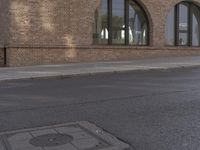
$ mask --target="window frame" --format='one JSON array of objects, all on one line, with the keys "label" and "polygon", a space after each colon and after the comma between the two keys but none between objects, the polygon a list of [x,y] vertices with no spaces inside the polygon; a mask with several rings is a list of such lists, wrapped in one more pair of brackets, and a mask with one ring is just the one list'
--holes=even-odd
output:
[{"label": "window frame", "polygon": [[145,10],[144,9],[137,1],[133,0],[136,5],[140,8],[141,12],[143,12],[146,22],[147,27],[146,40],[146,44],[130,44],[129,41],[129,5],[130,0],[121,0],[124,1],[124,22],[125,26],[124,29],[125,33],[125,37],[124,44],[120,44],[114,43],[113,45],[113,30],[112,26],[113,8],[113,0],[107,0],[107,6],[108,4],[107,10],[108,8],[107,14],[108,18],[107,16],[108,35],[108,40],[107,44],[99,44],[102,45],[111,45],[116,46],[114,45],[129,46],[141,46],[139,47],[145,46],[149,46],[150,44],[150,26],[148,17]]},{"label": "window frame", "polygon": [[[172,45],[165,45],[167,46],[174,47],[172,46],[179,47],[200,47],[200,30],[199,33],[199,45],[197,46],[193,46],[193,35],[192,37],[193,32],[193,28],[192,11],[192,6],[196,7],[199,11],[200,13],[200,7],[197,5],[191,2],[184,1],[182,2],[181,2],[175,5],[174,10],[174,44]],[[180,19],[180,6],[181,4],[186,5],[188,9],[188,16],[187,27],[188,25],[187,30],[187,44],[185,45],[181,45],[179,44],[180,30],[180,25],[179,27]]]}]

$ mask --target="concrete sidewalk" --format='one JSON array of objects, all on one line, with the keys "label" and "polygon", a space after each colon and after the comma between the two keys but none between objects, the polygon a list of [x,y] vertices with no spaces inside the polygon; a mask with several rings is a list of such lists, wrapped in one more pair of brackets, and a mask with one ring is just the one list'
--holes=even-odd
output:
[{"label": "concrete sidewalk", "polygon": [[65,64],[59,65],[46,65],[36,66],[20,67],[0,68],[0,81],[14,80],[23,79],[39,78],[50,77],[58,77],[80,75],[90,74],[103,73],[121,72],[124,71],[145,70],[158,69],[169,69],[173,68],[190,67],[200,66],[200,56],[190,56],[186,57],[168,57],[152,59],[144,59],[128,61],[120,61],[104,62],[82,63]]}]

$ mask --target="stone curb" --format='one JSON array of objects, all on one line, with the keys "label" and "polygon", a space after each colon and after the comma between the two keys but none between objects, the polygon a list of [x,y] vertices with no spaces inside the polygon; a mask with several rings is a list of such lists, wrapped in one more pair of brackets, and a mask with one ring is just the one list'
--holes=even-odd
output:
[{"label": "stone curb", "polygon": [[87,76],[102,75],[115,74],[126,73],[140,71],[147,71],[164,70],[178,69],[185,68],[193,68],[200,67],[200,64],[197,64],[193,65],[182,65],[167,67],[156,67],[156,66],[140,68],[126,69],[122,70],[124,69],[105,71],[98,71],[90,72],[80,73],[62,74],[53,75],[35,76],[30,76],[19,78],[1,79],[0,78],[0,82],[16,81],[31,80],[49,79],[58,79],[73,78]]}]

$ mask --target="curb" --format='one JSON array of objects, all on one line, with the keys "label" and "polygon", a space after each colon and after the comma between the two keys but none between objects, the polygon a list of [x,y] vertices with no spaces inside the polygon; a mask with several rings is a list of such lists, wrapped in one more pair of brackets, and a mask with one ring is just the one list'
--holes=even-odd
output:
[{"label": "curb", "polygon": [[97,72],[80,73],[72,74],[64,74],[41,76],[33,76],[21,78],[5,79],[0,79],[0,83],[4,82],[17,81],[35,80],[50,79],[63,79],[72,78],[85,77],[99,75],[108,75],[126,73],[137,72],[154,71],[170,70],[179,69],[187,69],[200,67],[200,64],[196,65],[192,65],[180,66],[182,65],[171,67],[162,67],[158,68],[155,67],[145,68],[125,70],[117,70]]}]

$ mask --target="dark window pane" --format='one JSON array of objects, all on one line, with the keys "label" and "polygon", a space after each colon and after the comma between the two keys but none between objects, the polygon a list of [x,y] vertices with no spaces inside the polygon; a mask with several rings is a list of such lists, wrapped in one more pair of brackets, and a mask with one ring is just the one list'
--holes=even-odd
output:
[{"label": "dark window pane", "polygon": [[178,44],[182,46],[187,46],[188,44],[188,8],[187,4],[180,4],[179,7],[179,31],[178,29],[179,35],[179,42]]},{"label": "dark window pane", "polygon": [[192,46],[199,46],[199,44],[200,38],[199,40],[200,30],[199,32],[200,28],[200,11],[196,6],[192,5],[191,9],[192,15]]},{"label": "dark window pane", "polygon": [[175,28],[175,23],[174,19],[175,15],[175,9],[172,9],[169,14],[167,18],[165,32],[165,37],[166,45],[170,45],[171,46],[175,45],[175,30],[174,26]]},{"label": "dark window pane", "polygon": [[96,10],[95,15],[95,30],[93,35],[94,41],[94,43],[101,44],[107,44],[108,42],[108,1],[106,0],[101,0],[101,2],[99,8]]},{"label": "dark window pane", "polygon": [[143,11],[133,0],[130,0],[129,3],[129,43],[132,45],[146,45],[147,43],[147,21]]},{"label": "dark window pane", "polygon": [[112,19],[112,43],[115,44],[125,44],[125,26],[124,11],[125,7],[124,6],[124,1],[122,0],[112,0],[112,16],[113,14]]}]

